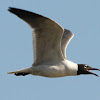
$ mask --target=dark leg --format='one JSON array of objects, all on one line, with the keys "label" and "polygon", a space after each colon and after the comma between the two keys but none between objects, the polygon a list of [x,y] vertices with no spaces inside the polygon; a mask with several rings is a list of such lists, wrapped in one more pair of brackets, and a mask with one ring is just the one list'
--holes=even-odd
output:
[{"label": "dark leg", "polygon": [[26,73],[22,72],[23,73],[16,73],[13,75],[20,76],[24,76],[29,74],[30,73]]}]

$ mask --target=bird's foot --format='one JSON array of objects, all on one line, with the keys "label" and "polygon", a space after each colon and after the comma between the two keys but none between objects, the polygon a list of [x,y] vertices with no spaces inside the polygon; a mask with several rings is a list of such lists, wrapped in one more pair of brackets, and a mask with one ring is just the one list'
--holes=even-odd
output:
[{"label": "bird's foot", "polygon": [[19,72],[21,73],[16,73],[13,75],[20,76],[24,76],[29,74],[30,73]]}]

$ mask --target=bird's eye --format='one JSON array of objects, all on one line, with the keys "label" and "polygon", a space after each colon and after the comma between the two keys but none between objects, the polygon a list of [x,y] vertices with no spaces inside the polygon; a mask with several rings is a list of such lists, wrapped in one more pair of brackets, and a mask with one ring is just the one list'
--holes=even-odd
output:
[{"label": "bird's eye", "polygon": [[85,65],[84,68],[87,68],[87,65]]}]

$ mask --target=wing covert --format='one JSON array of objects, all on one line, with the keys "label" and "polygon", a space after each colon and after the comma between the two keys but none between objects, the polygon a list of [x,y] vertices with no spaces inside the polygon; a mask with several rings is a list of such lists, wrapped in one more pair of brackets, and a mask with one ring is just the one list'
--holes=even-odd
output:
[{"label": "wing covert", "polygon": [[48,18],[38,14],[31,12],[15,8],[10,8],[9,11],[13,13],[22,19],[30,25],[34,30],[32,34],[33,34],[33,39],[34,55],[34,65],[43,64],[41,63],[50,64],[56,62],[58,62],[64,59],[62,54],[61,47],[61,41],[64,30],[63,28],[54,21]]}]

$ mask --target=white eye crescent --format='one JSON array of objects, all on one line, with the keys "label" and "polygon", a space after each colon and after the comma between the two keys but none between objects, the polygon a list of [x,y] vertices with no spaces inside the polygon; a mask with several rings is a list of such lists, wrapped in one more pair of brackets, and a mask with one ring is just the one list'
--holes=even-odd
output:
[{"label": "white eye crescent", "polygon": [[87,65],[85,65],[84,68],[87,68]]}]

